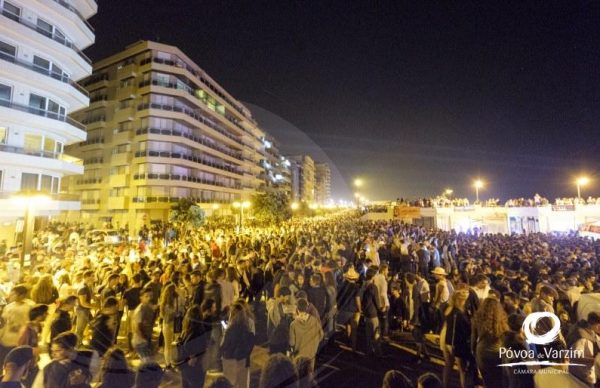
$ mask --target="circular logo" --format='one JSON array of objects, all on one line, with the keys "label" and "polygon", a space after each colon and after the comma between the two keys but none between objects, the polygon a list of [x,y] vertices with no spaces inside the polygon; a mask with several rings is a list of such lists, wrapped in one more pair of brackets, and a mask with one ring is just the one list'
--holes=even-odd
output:
[{"label": "circular logo", "polygon": [[[527,342],[540,345],[548,344],[556,340],[560,331],[560,320],[556,315],[550,312],[535,312],[528,315],[524,321],[522,326]],[[543,318],[550,318],[553,322],[553,326],[551,330],[541,336],[534,333],[536,329],[538,321]]]}]

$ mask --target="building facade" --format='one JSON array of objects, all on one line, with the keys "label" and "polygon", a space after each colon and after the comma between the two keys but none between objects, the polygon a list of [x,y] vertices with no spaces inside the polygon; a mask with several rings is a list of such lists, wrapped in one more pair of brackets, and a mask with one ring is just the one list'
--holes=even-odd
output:
[{"label": "building facade", "polygon": [[331,199],[331,171],[329,165],[326,163],[315,163],[315,202],[319,205],[325,205],[329,203]]},{"label": "building facade", "polygon": [[97,3],[93,0],[50,0],[42,1],[20,0],[0,0],[0,161],[0,218],[6,228],[14,230],[16,219],[24,216],[24,208],[33,204],[27,199],[16,202],[13,197],[44,193],[47,200],[36,205],[35,214],[47,216],[57,214],[61,211],[78,209],[80,205],[78,197],[65,195],[65,178],[70,175],[81,175],[84,170],[81,160],[68,155],[65,149],[68,145],[86,140],[85,125],[69,117],[71,112],[87,107],[89,103],[88,92],[74,81],[91,75],[92,68],[91,61],[81,50],[93,44],[95,39],[94,31],[87,20],[97,12]]},{"label": "building facade", "polygon": [[81,193],[82,202],[81,217],[92,222],[107,221],[123,226],[128,224],[131,232],[152,220],[167,220],[170,207],[181,198],[191,198],[209,211],[215,203],[228,204],[237,200],[249,198],[265,182],[259,177],[263,169],[260,162],[266,158],[264,133],[253,119],[250,112],[181,51],[176,47],[148,41],[140,41],[129,46],[123,51],[95,63],[92,76],[82,82],[90,94],[90,107],[73,115],[87,125],[88,137],[86,141],[71,148],[73,154],[83,159],[85,174],[70,182],[73,191]]},{"label": "building facade", "polygon": [[291,177],[291,186],[292,200],[297,201],[302,201],[312,205],[315,201],[315,164],[312,158],[308,155],[295,155],[287,158],[291,163],[291,169],[290,173]]}]

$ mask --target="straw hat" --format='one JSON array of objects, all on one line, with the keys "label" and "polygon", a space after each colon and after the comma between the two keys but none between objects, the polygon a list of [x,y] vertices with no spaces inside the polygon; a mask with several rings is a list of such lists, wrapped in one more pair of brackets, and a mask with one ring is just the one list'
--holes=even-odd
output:
[{"label": "straw hat", "polygon": [[345,278],[349,280],[358,280],[359,276],[360,276],[353,266],[349,268],[344,275]]},{"label": "straw hat", "polygon": [[431,272],[432,274],[437,275],[441,275],[446,276],[448,275],[445,270],[441,267],[435,267]]}]

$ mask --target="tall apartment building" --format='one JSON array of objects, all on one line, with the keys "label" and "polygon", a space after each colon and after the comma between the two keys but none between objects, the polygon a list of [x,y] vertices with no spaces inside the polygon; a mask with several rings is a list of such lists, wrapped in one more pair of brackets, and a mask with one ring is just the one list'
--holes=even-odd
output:
[{"label": "tall apartment building", "polygon": [[36,206],[36,215],[52,215],[64,210],[80,208],[77,197],[61,195],[65,190],[63,180],[66,176],[82,174],[84,169],[81,161],[65,154],[65,146],[86,140],[85,125],[68,117],[70,112],[89,106],[88,92],[74,81],[90,75],[92,70],[91,60],[80,51],[94,43],[95,38],[94,31],[87,20],[97,12],[97,3],[93,0],[0,0],[0,210],[0,219],[9,223],[24,215],[25,203],[15,203],[11,197],[28,192],[43,192],[50,196],[50,200]]},{"label": "tall apartment building", "polygon": [[265,158],[261,160],[261,165],[264,169],[260,176],[265,180],[264,190],[274,190],[283,191],[290,194],[291,188],[290,161],[280,154],[278,142],[271,135],[266,135],[264,140],[265,152]]},{"label": "tall apartment building", "polygon": [[236,200],[248,198],[265,182],[258,177],[263,170],[259,162],[265,158],[264,134],[253,119],[250,112],[188,57],[176,47],[149,41],[140,41],[129,46],[123,51],[95,63],[92,76],[82,82],[90,94],[90,107],[73,115],[87,124],[88,140],[72,147],[72,152],[84,160],[85,174],[72,181],[72,189],[82,195],[82,216],[92,221],[109,221],[123,225],[128,224],[131,231],[152,220],[167,220],[170,207],[181,198],[191,198],[210,210],[213,203],[230,203]]},{"label": "tall apartment building", "polygon": [[326,163],[315,163],[315,202],[320,205],[325,205],[330,201],[331,197],[331,171],[329,165]]},{"label": "tall apartment building", "polygon": [[291,177],[292,199],[297,201],[299,200],[311,204],[315,202],[315,164],[312,158],[307,155],[295,155],[288,158],[291,162]]}]

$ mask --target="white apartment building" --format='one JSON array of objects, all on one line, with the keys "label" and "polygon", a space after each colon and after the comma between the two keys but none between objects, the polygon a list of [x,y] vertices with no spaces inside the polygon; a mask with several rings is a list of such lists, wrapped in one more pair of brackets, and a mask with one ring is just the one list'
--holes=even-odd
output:
[{"label": "white apartment building", "polygon": [[84,173],[82,161],[64,154],[64,146],[86,140],[85,125],[68,117],[69,113],[87,107],[89,103],[88,92],[74,81],[90,76],[92,69],[91,60],[80,51],[94,43],[94,31],[87,20],[97,12],[96,0],[0,0],[0,220],[5,230],[14,230],[16,220],[23,217],[27,201],[16,202],[13,197],[21,194],[39,192],[49,195],[50,199],[36,206],[35,215],[54,215],[63,210],[79,210],[79,199],[62,194],[61,182],[65,176]]}]

